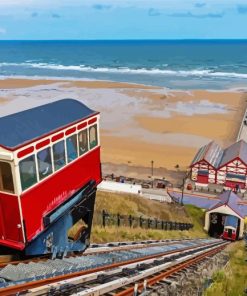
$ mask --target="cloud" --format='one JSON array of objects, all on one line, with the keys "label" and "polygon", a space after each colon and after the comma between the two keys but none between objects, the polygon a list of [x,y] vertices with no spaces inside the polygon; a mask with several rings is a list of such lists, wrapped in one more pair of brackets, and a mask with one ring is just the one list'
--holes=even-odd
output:
[{"label": "cloud", "polygon": [[52,18],[61,18],[61,15],[54,13],[52,14]]},{"label": "cloud", "polygon": [[97,10],[107,10],[111,8],[112,6],[113,5],[101,4],[94,4],[92,7]]},{"label": "cloud", "polygon": [[0,28],[0,35],[2,35],[6,34],[6,29],[4,28]]},{"label": "cloud", "polygon": [[33,12],[31,15],[31,17],[37,17],[38,15],[38,13],[37,12]]},{"label": "cloud", "polygon": [[237,8],[238,13],[241,14],[247,14],[247,5],[238,5]]},{"label": "cloud", "polygon": [[150,8],[148,11],[148,15],[151,16],[157,16],[161,15],[160,11],[156,10],[158,9]]},{"label": "cloud", "polygon": [[207,5],[206,4],[206,3],[201,2],[197,2],[197,4],[196,2],[194,6],[197,8],[201,8]]},{"label": "cloud", "polygon": [[174,13],[167,15],[173,17],[178,17],[182,18],[180,17],[187,18],[185,17],[192,18],[202,18],[200,19],[209,18],[221,18],[223,17],[225,13],[224,12],[218,13],[214,13],[200,14],[196,14],[189,12],[185,12],[187,13]]}]

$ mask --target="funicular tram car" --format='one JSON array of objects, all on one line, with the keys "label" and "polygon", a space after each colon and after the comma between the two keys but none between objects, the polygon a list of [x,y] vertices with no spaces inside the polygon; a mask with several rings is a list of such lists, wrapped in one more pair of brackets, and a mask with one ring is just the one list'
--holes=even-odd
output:
[{"label": "funicular tram car", "polygon": [[[65,99],[0,118],[0,252],[9,251],[26,255],[37,255],[50,253],[54,256],[60,255],[70,251],[83,251],[89,244],[96,191],[96,187],[101,181],[100,149],[99,136],[99,114],[78,101],[70,99]],[[81,226],[74,237],[68,237],[69,230],[77,223]]]},{"label": "funicular tram car", "polygon": [[225,217],[224,226],[223,235],[222,233],[222,238],[226,240],[235,241],[238,237],[238,218],[235,216],[230,215],[226,215]]}]

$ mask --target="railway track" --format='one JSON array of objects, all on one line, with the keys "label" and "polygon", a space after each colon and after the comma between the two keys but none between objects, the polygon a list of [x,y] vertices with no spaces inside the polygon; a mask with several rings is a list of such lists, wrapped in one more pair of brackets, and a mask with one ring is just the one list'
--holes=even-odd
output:
[{"label": "railway track", "polygon": [[[88,255],[38,262],[20,263],[16,265],[8,265],[0,270],[0,295],[12,295],[18,293],[28,295],[69,295],[76,293],[79,295],[100,295],[114,291],[114,294],[125,295],[133,294],[133,284],[146,279],[149,286],[161,277],[165,278],[167,274],[163,275],[164,272],[170,274],[197,262],[217,252],[226,246],[227,242],[211,239],[200,239],[198,240],[192,240],[168,242],[153,242],[149,244],[137,244],[136,248],[132,245],[111,247],[111,251],[91,252],[88,249]],[[138,286],[142,288],[143,282]]]},{"label": "railway track", "polygon": [[[157,246],[161,245],[165,243],[168,245],[177,243],[178,242],[182,240],[180,239],[168,239],[164,240],[146,240],[139,242],[134,241],[122,242],[114,242],[103,244],[92,244],[92,246],[85,251],[83,252],[79,252],[73,255],[73,254],[64,257],[72,257],[85,256],[90,255],[94,253],[108,253],[112,251],[117,251],[133,249],[145,248],[149,245],[150,246]],[[12,255],[1,255],[0,258],[0,270],[6,266],[10,264],[14,265],[18,265],[20,263],[39,262],[48,260],[51,256],[45,256],[39,257],[23,260],[17,260],[16,255],[14,260]],[[182,241],[188,240],[192,240],[190,239],[185,239]]]}]

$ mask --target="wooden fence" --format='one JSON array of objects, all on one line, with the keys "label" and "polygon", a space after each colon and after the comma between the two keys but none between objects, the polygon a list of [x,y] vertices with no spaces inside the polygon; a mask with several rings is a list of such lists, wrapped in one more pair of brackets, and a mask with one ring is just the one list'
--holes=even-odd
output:
[{"label": "wooden fence", "polygon": [[115,226],[119,227],[121,226],[134,227],[132,228],[139,227],[149,229],[172,230],[187,230],[192,229],[194,225],[190,223],[184,223],[173,221],[169,221],[161,220],[154,218],[148,218],[141,216],[138,217],[130,215],[113,214],[108,213],[105,209],[101,212],[95,213],[97,217],[94,218],[97,220],[97,224],[99,224],[103,226],[101,227],[111,226]]}]

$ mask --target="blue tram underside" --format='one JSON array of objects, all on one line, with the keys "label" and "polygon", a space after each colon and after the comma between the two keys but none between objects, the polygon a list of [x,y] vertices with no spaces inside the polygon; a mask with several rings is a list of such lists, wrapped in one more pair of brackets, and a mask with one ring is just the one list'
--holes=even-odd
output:
[{"label": "blue tram underside", "polygon": [[[53,258],[66,256],[67,253],[84,251],[90,245],[90,238],[94,209],[95,199],[97,190],[95,181],[90,181],[69,199],[48,215],[43,218],[43,222],[46,229],[38,235],[35,239],[28,243],[25,249],[17,255],[24,257],[43,255],[51,254]],[[0,247],[0,254],[18,254],[17,250]]]}]

